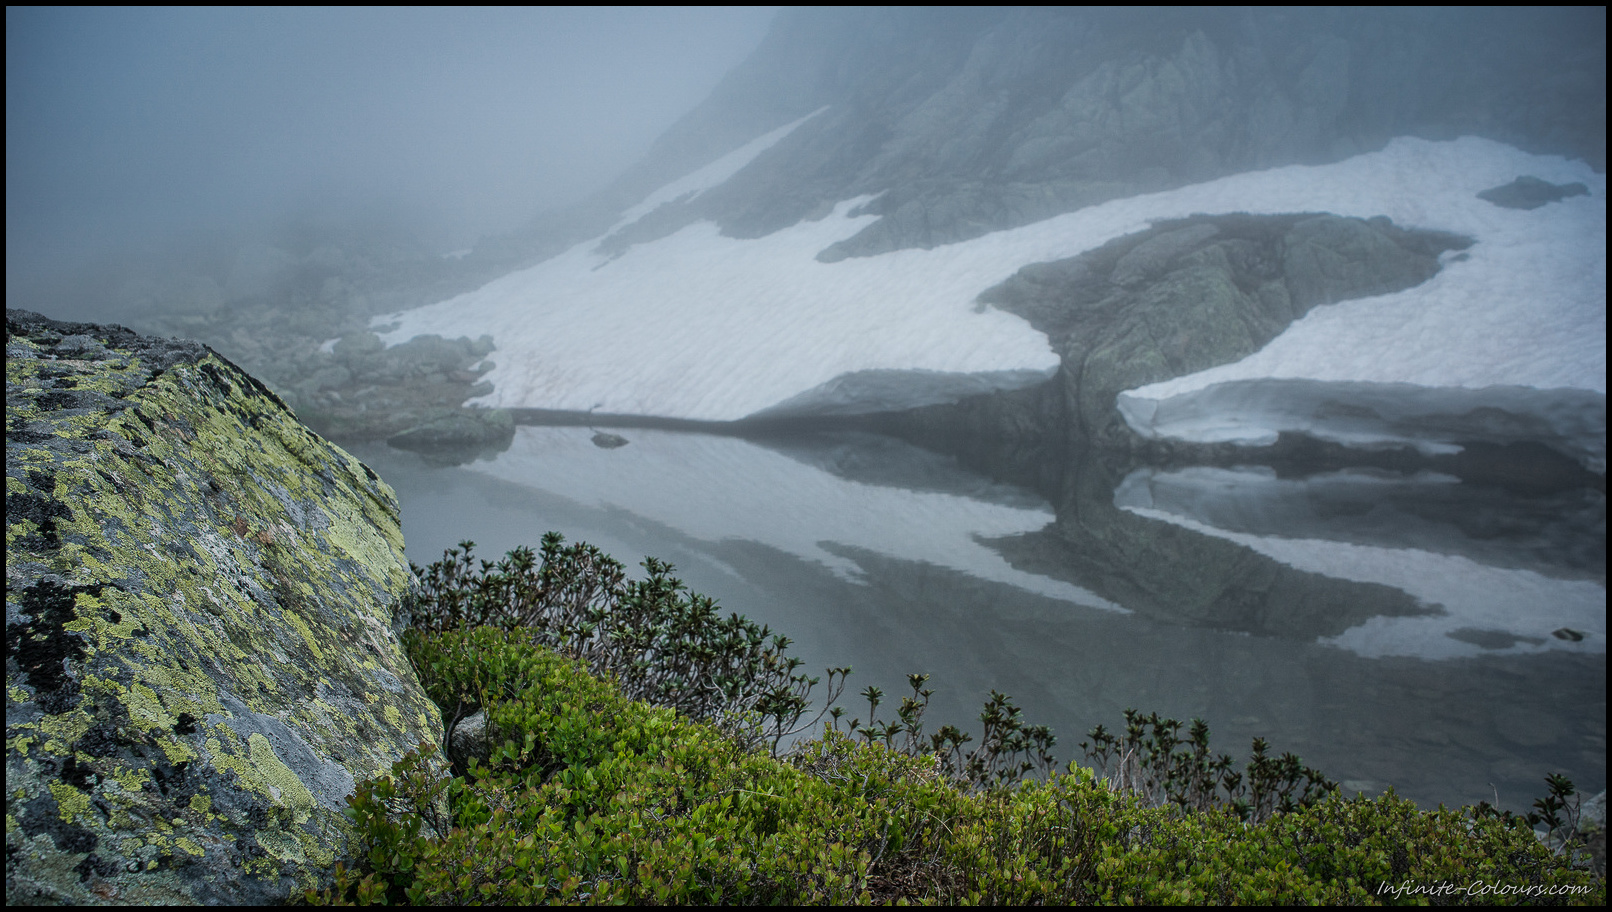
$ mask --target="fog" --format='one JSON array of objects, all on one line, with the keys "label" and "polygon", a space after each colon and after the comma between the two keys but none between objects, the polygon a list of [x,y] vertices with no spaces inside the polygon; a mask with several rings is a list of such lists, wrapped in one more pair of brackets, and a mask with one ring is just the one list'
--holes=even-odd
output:
[{"label": "fog", "polygon": [[759,43],[774,13],[769,9],[330,10],[326,9],[7,9],[6,287],[8,302],[62,317],[103,317],[120,275],[176,257],[214,255],[301,223],[335,226],[452,252],[482,237],[512,230],[541,211],[574,202],[617,175]]},{"label": "fog", "polygon": [[1207,720],[1231,743],[1262,735],[1367,792],[1394,784],[1423,804],[1489,799],[1522,810],[1548,768],[1600,786],[1605,778],[1605,8],[833,8],[796,9],[276,10],[7,10],[7,305],[202,341],[265,384],[304,424],[372,464],[398,493],[409,557],[422,565],[469,538],[489,557],[555,530],[632,562],[648,554],[675,561],[694,589],[802,641],[807,668],[855,663],[864,683],[900,690],[906,672],[934,672],[954,702],[931,721],[967,725],[991,689],[1017,695],[1068,744],[1129,706]]}]

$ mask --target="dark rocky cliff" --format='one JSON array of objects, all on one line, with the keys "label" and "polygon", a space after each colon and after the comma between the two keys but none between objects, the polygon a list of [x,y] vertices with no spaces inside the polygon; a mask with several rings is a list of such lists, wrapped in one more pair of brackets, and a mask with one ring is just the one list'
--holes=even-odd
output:
[{"label": "dark rocky cliff", "polygon": [[782,14],[761,48],[657,143],[645,160],[592,205],[600,215],[584,229],[573,212],[563,219],[581,229],[574,241],[606,229],[611,215],[651,191],[772,129],[827,107],[733,180],[655,218],[657,233],[669,233],[696,219],[713,218],[731,236],[755,237],[825,212],[831,203],[865,194],[881,194],[866,210],[884,218],[821,254],[824,260],[955,242],[1112,199],[1278,165],[1334,161],[1380,148],[1395,135],[1447,140],[1468,133],[1605,167],[1605,10],[1487,9],[1137,9],[792,10]]}]

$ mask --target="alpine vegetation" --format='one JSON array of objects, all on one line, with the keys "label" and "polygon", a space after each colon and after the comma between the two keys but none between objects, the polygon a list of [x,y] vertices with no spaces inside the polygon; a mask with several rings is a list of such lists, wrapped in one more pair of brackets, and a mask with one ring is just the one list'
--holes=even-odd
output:
[{"label": "alpine vegetation", "polygon": [[[1243,772],[1208,751],[1208,727],[1196,720],[1185,743],[1175,721],[1129,713],[1123,736],[1095,729],[1085,751],[1110,772],[1106,781],[1074,763],[1052,775],[1052,733],[1024,723],[1007,696],[992,694],[979,747],[964,755],[971,736],[949,726],[923,738],[927,675],[916,675],[893,720],[876,719],[883,693],[867,687],[869,719],[840,730],[841,707],[818,736],[781,750],[777,737],[756,749],[754,720],[796,721],[815,680],[791,675],[797,664],[737,614],[718,621],[708,600],[686,595],[664,564],[646,562],[647,581],[623,585],[620,566],[590,548],[549,536],[539,564],[529,550],[474,569],[468,544],[425,571],[426,590],[408,601],[414,625],[404,639],[429,693],[444,707],[479,707],[485,737],[450,779],[432,771],[430,744],[359,787],[349,803],[358,834],[357,869],[338,868],[332,887],[303,894],[311,903],[881,903],[1392,902],[1411,884],[1460,882],[1469,901],[1509,901],[1516,894],[1584,904],[1604,902],[1605,884],[1573,841],[1547,848],[1521,818],[1485,807],[1421,812],[1395,795],[1350,798],[1291,754],[1272,759],[1261,740]],[[688,671],[713,671],[723,686],[692,702],[685,694],[698,680],[666,678],[638,657],[664,657]],[[1560,830],[1563,783],[1554,783],[1541,817]],[[850,672],[829,669],[831,701]],[[679,703],[716,720],[714,725],[670,708]],[[611,601],[624,608],[624,621],[611,622]]]}]

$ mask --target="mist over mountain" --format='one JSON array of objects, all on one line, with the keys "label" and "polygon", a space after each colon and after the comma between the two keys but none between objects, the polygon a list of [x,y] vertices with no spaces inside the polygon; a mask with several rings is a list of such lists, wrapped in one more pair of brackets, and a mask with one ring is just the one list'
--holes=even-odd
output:
[{"label": "mist over mountain", "polygon": [[[1604,786],[1606,346],[1605,8],[914,9],[407,11],[8,11],[8,305],[202,341],[271,390],[296,421],[348,448],[397,490],[412,558],[474,537],[490,554],[558,530],[622,556],[675,556],[691,585],[778,628],[821,636],[822,660],[897,675],[934,668],[976,690],[1033,694],[1068,741],[1131,704],[1233,723],[1236,738],[1287,734],[1368,793],[1404,783],[1426,804],[1521,797],[1546,767]],[[49,393],[58,405],[100,395],[63,379]],[[65,363],[82,353],[76,328],[58,347]]]},{"label": "mist over mountain", "polygon": [[[497,350],[473,405],[721,421],[930,410],[918,426],[1010,438],[1073,439],[1133,450],[1140,438],[1265,447],[1290,432],[1353,448],[1411,447],[1429,457],[1475,444],[1541,443],[1597,472],[1604,464],[1604,43],[1595,11],[1018,10],[898,11],[831,10],[784,13],[762,46],[656,143],[646,160],[589,203],[475,252],[514,267],[482,286],[427,308],[378,315],[372,325],[389,347],[431,335],[487,333]],[[1272,216],[1258,225],[1225,215]]]},{"label": "mist over mountain", "polygon": [[1272,166],[1326,163],[1380,148],[1396,135],[1440,140],[1477,134],[1531,151],[1582,159],[1601,172],[1605,167],[1605,16],[1601,9],[1019,9],[790,10],[781,14],[762,46],[654,144],[648,156],[616,182],[600,209],[619,208],[758,136],[821,108],[828,109],[729,182],[655,221],[654,231],[668,233],[696,219],[714,219],[730,237],[756,237],[821,212],[834,202],[870,193],[884,194],[866,209],[882,219],[824,256],[829,259],[954,242],[1112,199]]},{"label": "mist over mountain", "polygon": [[[1140,437],[1261,445],[1290,430],[1357,445],[1412,445],[1429,455],[1467,440],[1542,439],[1589,467],[1604,460],[1604,277],[1605,64],[1604,9],[833,9],[779,12],[763,42],[607,188],[446,257],[395,228],[395,219],[304,219],[276,236],[221,244],[180,268],[148,268],[102,292],[129,322],[204,339],[266,379],[319,429],[370,438],[466,418],[460,404],[709,420],[930,409],[924,423],[1035,437],[1074,435],[1129,447]],[[1285,378],[1303,408],[1261,407],[1253,426],[1229,418],[1275,386],[1193,381],[1275,345],[1300,372]],[[1381,319],[1326,311],[1358,341],[1314,329],[1315,306],[1387,295],[1423,323],[1398,335],[1425,347],[1368,341]],[[1417,395],[1409,412],[1382,384],[1588,390],[1591,414],[1555,395]],[[1519,294],[1549,302],[1507,353],[1485,352],[1483,338],[1438,342],[1461,328],[1509,337]],[[1542,433],[1526,421],[1464,421],[1426,440],[1404,427],[1491,408],[1512,417],[1521,404],[1553,416]],[[1376,418],[1328,424],[1342,392]],[[1175,407],[1137,392],[1180,379]],[[1277,218],[1260,224],[1224,221],[1237,212]],[[1482,302],[1483,320],[1462,314],[1460,301]],[[1522,288],[1502,295],[1497,275]]]},{"label": "mist over mountain", "polygon": [[768,9],[655,8],[431,9],[85,9],[36,7],[7,9],[7,294],[59,316],[141,321],[139,294],[122,295],[127,282],[179,286],[161,291],[178,309],[207,313],[209,297],[174,276],[206,277],[219,286],[214,307],[248,298],[255,289],[229,287],[243,247],[267,245],[299,260],[327,244],[404,273],[398,285],[418,284],[418,269],[403,262],[468,248],[481,236],[507,232],[546,208],[568,205],[605,186],[755,47],[774,12]]}]

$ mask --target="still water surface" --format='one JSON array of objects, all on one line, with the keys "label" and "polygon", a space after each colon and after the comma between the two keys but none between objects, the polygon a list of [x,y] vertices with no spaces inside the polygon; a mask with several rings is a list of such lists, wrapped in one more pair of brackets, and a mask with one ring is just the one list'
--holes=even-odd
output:
[{"label": "still water surface", "polygon": [[[466,538],[489,560],[552,531],[597,545],[632,567],[647,554],[672,562],[690,587],[790,637],[808,669],[853,665],[850,693],[874,683],[898,701],[908,672],[931,673],[930,731],[947,722],[977,731],[979,707],[993,688],[1015,697],[1029,722],[1053,727],[1060,761],[1080,758],[1078,744],[1093,725],[1118,726],[1127,707],[1210,723],[1213,748],[1244,759],[1250,738],[1261,735],[1353,789],[1375,793],[1390,785],[1425,806],[1493,801],[1524,811],[1553,770],[1596,792],[1605,787],[1605,497],[1597,490],[1521,494],[1466,485],[1448,477],[1353,470],[1292,479],[1262,468],[1139,470],[1118,479],[1074,463],[970,469],[954,458],[874,434],[842,432],[759,439],[651,429],[619,430],[627,446],[599,447],[588,427],[524,427],[498,456],[448,468],[383,445],[352,446],[400,495],[409,559],[422,566]],[[843,699],[849,713],[865,715],[866,704]]]}]

